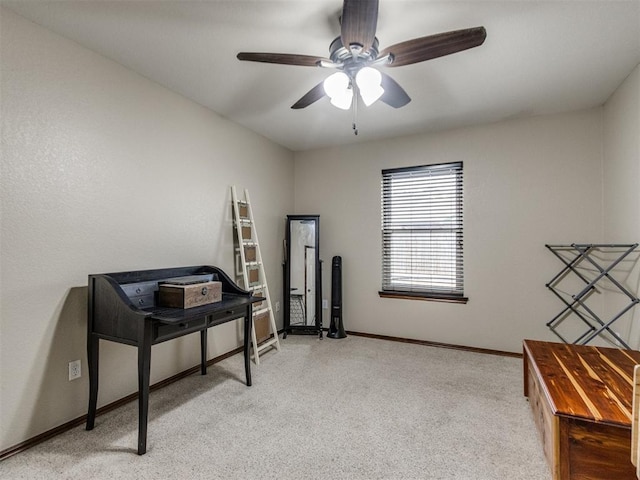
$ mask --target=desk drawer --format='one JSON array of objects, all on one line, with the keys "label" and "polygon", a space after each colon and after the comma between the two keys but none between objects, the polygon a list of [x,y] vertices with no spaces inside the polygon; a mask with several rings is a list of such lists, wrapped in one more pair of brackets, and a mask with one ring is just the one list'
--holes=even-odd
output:
[{"label": "desk drawer", "polygon": [[152,281],[150,282],[143,282],[127,284],[122,284],[121,287],[125,294],[130,298],[150,295],[153,296],[158,287],[157,281]]},{"label": "desk drawer", "polygon": [[135,307],[141,309],[153,307],[155,302],[155,292],[157,289],[157,282],[138,282],[140,283],[125,284],[121,285],[121,288],[128,297]]},{"label": "desk drawer", "polygon": [[151,295],[146,295],[130,297],[130,299],[134,306],[141,309],[153,307],[155,298],[154,294],[149,294]]},{"label": "desk drawer", "polygon": [[239,318],[244,317],[246,313],[246,307],[233,307],[224,310],[215,314],[210,317],[209,326],[216,325]]},{"label": "desk drawer", "polygon": [[184,335],[193,332],[201,330],[206,326],[206,318],[193,320],[177,324],[167,324],[159,323],[154,328],[154,343],[157,343]]}]

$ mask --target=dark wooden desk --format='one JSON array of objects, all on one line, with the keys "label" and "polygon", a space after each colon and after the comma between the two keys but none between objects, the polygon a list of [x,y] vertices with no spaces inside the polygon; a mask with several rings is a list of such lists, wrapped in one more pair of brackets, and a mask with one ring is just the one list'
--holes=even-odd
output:
[{"label": "dark wooden desk", "polygon": [[[244,317],[244,354],[246,381],[247,386],[251,386],[250,355],[250,337],[252,326],[252,304],[263,300],[239,288],[221,269],[211,266],[197,266],[93,275],[89,275],[88,302],[88,334],[87,343],[90,392],[86,429],[93,430],[95,423],[98,389],[99,339],[108,340],[138,347],[138,392],[139,416],[138,455],[146,453],[151,346],[155,344],[200,331],[201,347],[201,374],[206,375],[207,329],[239,318]],[[222,301],[188,309],[158,307],[158,282],[191,275],[202,275],[222,283]]]},{"label": "dark wooden desk", "polygon": [[524,340],[524,395],[528,397],[542,442],[544,452],[554,480],[637,480],[631,460],[631,426],[633,369],[635,364],[640,364],[640,351]]}]

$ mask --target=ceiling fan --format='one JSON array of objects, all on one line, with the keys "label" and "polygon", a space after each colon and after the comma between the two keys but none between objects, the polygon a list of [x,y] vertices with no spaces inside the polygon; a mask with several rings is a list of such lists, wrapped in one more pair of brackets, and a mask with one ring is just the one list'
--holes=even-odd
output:
[{"label": "ceiling fan", "polygon": [[341,34],[329,46],[330,54],[329,58],[298,54],[241,52],[236,55],[239,60],[290,65],[320,67],[338,70],[313,88],[295,103],[291,108],[298,109],[304,108],[326,96],[330,98],[333,105],[343,109],[356,108],[358,92],[367,107],[378,99],[394,108],[401,108],[412,100],[401,86],[388,75],[378,70],[377,67],[394,67],[413,64],[465,50],[481,45],[486,37],[486,30],[483,26],[436,34],[405,41],[386,48],[380,51],[376,32],[379,0],[344,0],[341,18]]}]

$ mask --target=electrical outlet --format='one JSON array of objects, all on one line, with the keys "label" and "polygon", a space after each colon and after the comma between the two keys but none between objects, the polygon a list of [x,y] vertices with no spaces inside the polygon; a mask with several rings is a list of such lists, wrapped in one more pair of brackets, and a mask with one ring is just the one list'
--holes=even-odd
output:
[{"label": "electrical outlet", "polygon": [[326,299],[322,299],[322,309],[328,309],[328,300]]},{"label": "electrical outlet", "polygon": [[68,363],[68,365],[69,381],[71,381],[81,377],[81,360],[76,360]]},{"label": "electrical outlet", "polygon": [[280,303],[281,302],[277,301],[276,300],[275,307],[276,312],[279,312],[280,310]]}]

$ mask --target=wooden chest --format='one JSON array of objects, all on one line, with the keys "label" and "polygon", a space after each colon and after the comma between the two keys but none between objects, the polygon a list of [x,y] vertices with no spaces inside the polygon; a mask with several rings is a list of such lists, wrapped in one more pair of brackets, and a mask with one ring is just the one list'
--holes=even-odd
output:
[{"label": "wooden chest", "polygon": [[159,285],[159,305],[164,307],[179,308],[186,309],[218,302],[222,300],[222,282],[214,281],[190,284],[182,284],[164,283]]},{"label": "wooden chest", "polygon": [[627,350],[524,340],[524,394],[528,397],[546,457],[554,480],[637,480],[630,460],[631,448],[631,413],[633,366],[640,361],[640,352]]}]

